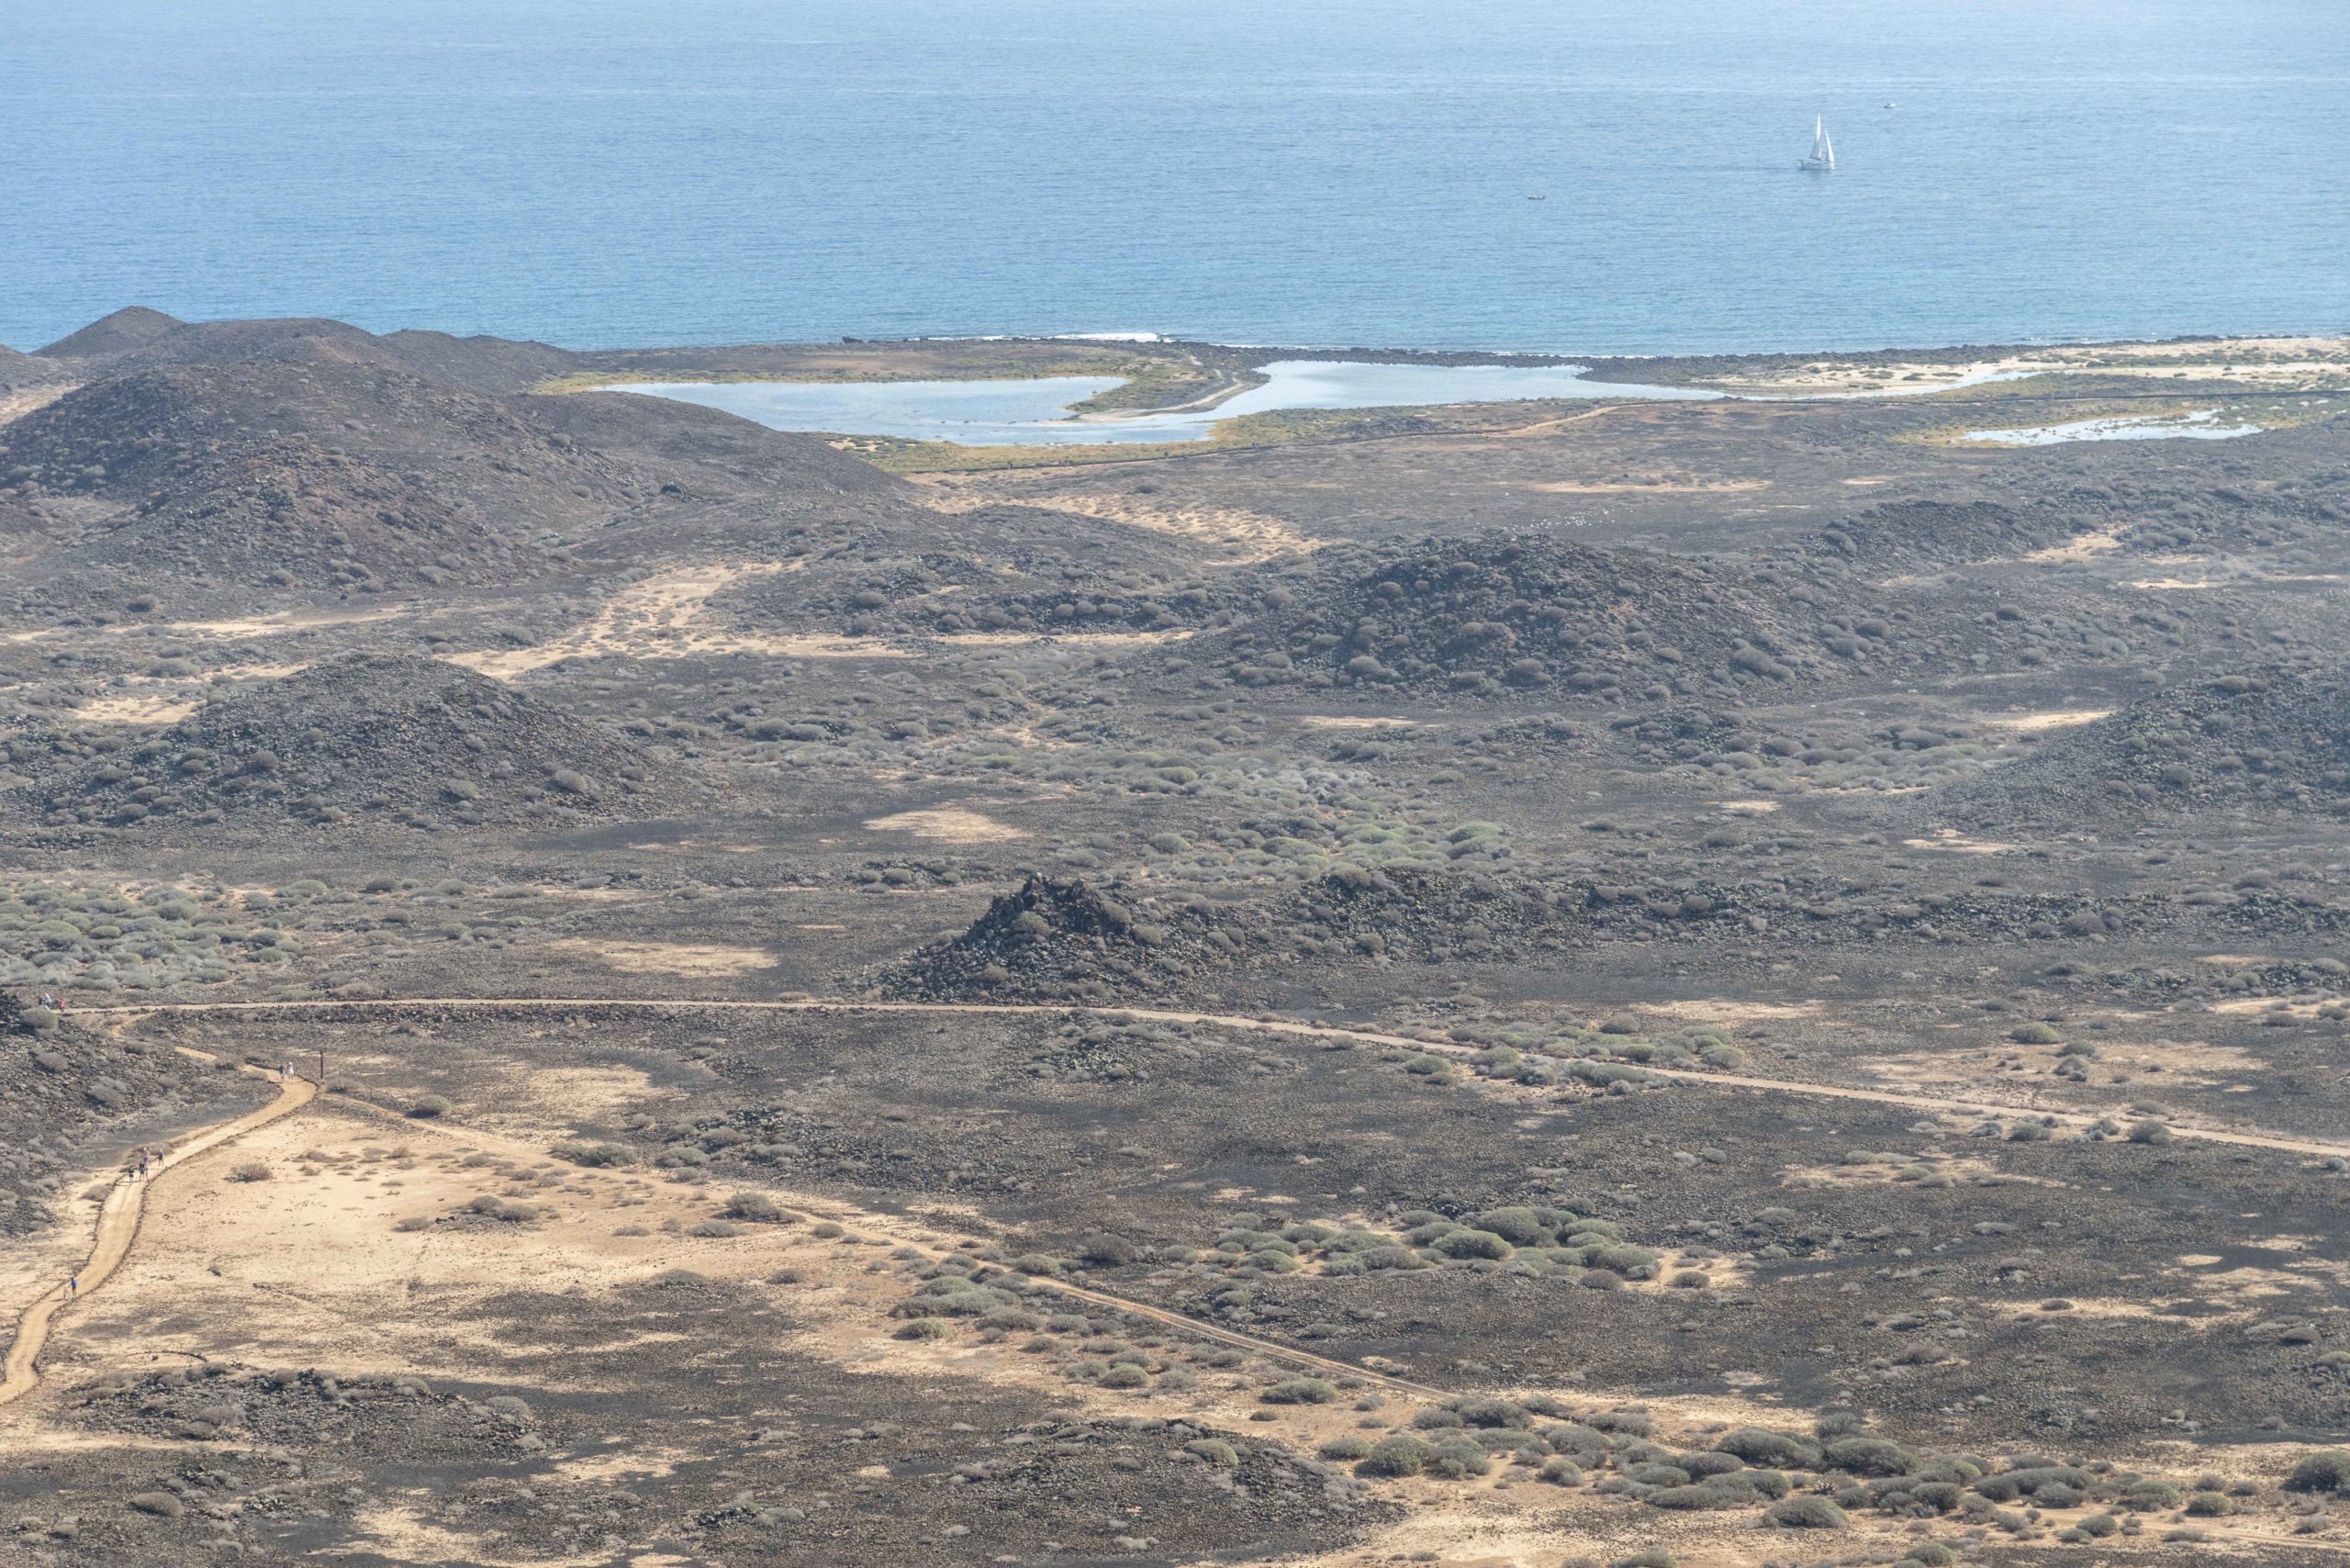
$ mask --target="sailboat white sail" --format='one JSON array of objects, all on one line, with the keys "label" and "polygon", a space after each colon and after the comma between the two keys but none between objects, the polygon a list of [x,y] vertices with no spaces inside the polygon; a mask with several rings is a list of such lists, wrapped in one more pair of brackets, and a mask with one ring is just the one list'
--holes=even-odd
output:
[{"label": "sailboat white sail", "polygon": [[1834,172],[1835,161],[1832,142],[1825,129],[1824,115],[1816,118],[1814,141],[1810,154],[1799,162],[1799,168],[1815,172]]}]

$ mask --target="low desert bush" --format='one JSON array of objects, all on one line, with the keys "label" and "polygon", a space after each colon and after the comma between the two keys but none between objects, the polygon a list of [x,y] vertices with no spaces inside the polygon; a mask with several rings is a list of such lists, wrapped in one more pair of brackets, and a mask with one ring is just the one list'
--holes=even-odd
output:
[{"label": "low desert bush", "polygon": [[1802,1495],[1788,1497],[1774,1504],[1763,1512],[1767,1523],[1784,1529],[1841,1529],[1849,1525],[1849,1518],[1844,1509],[1830,1499],[1817,1495]]},{"label": "low desert bush", "polygon": [[1337,1391],[1332,1383],[1317,1378],[1299,1377],[1277,1383],[1263,1390],[1259,1396],[1263,1403],[1280,1405],[1326,1404],[1336,1399]]},{"label": "low desert bush", "polygon": [[634,1163],[635,1153],[626,1146],[611,1142],[567,1141],[554,1146],[553,1152],[559,1158],[579,1166],[598,1168],[626,1166]]},{"label": "low desert bush", "polygon": [[1409,1434],[1396,1433],[1379,1439],[1357,1465],[1358,1473],[1379,1477],[1406,1477],[1421,1474],[1427,1470],[1435,1451],[1429,1443]]},{"label": "low desert bush", "polygon": [[2295,1465],[2285,1484],[2287,1490],[2302,1493],[2327,1494],[2350,1494],[2350,1450],[2326,1450],[2307,1455]]}]

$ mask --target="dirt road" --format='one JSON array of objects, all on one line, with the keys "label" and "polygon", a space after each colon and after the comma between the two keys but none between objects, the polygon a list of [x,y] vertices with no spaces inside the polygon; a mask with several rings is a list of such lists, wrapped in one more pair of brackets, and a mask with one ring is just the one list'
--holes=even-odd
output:
[{"label": "dirt road", "polygon": [[61,1281],[20,1315],[0,1381],[0,1406],[28,1394],[40,1382],[37,1364],[57,1315],[104,1284],[125,1259],[138,1234],[151,1191],[164,1173],[301,1108],[316,1097],[317,1085],[296,1078],[282,1083],[277,1098],[269,1104],[201,1131],[172,1147],[142,1180],[118,1179],[100,1208],[92,1251],[78,1271],[79,1293],[69,1292],[68,1282]]},{"label": "dirt road", "polygon": [[[1253,1030],[1467,1058],[1472,1048],[1378,1032],[1294,1021],[1136,1006],[1094,1006],[1063,1003],[965,1003],[825,999],[783,1001],[628,998],[470,998],[420,997],[156,1004],[77,1009],[75,1016],[317,1011],[395,1011],[409,1008],[557,1011],[598,1007],[668,1011],[841,1012],[1028,1015],[1090,1014]],[[1943,1097],[1874,1088],[1651,1066],[1639,1070],[1655,1077],[1693,1084],[1877,1103],[1938,1114],[2031,1117],[2079,1131],[2101,1119],[2137,1120],[2123,1105],[2102,1111],[2065,1110],[1982,1097]],[[2174,1121],[2166,1124],[2173,1137],[2322,1158],[2350,1158],[2350,1142],[2307,1139],[2255,1129],[2230,1129]]]}]

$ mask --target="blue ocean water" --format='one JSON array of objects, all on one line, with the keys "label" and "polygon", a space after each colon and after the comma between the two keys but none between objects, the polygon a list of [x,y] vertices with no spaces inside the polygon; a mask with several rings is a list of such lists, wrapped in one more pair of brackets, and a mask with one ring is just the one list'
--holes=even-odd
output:
[{"label": "blue ocean water", "polygon": [[[195,318],[290,313],[543,338],[568,345],[1132,330],[1253,342],[1670,353],[2300,330],[2350,326],[2350,7],[2333,0],[0,0],[0,341],[28,348],[132,301]],[[1841,162],[1830,178],[1794,170],[1824,111]]]}]

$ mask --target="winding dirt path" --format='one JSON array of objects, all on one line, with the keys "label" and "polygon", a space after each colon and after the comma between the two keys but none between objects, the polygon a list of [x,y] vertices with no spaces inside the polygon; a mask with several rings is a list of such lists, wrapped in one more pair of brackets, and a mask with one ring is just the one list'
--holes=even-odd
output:
[{"label": "winding dirt path", "polygon": [[[78,1009],[75,1015],[133,1016],[166,1014],[299,1013],[308,1011],[396,1011],[413,1008],[566,1011],[598,1007],[674,1012],[717,1011],[1045,1015],[1088,1014],[1245,1029],[1467,1058],[1475,1053],[1469,1047],[1384,1033],[1287,1020],[1136,1006],[1038,1003],[920,1002],[845,999],[773,1001],[742,999],[418,997],[145,1004]],[[2096,1112],[2061,1109],[1975,1096],[1953,1097],[1742,1074],[1643,1066],[1640,1072],[1678,1082],[1891,1105],[1937,1114],[2031,1117],[2079,1131],[2101,1119],[2135,1120],[2124,1106]],[[2304,1138],[2259,1130],[2244,1131],[2168,1121],[2174,1137],[2324,1158],[2350,1158],[2350,1142]]]},{"label": "winding dirt path", "polygon": [[30,1392],[40,1381],[37,1363],[57,1315],[102,1286],[122,1262],[136,1239],[151,1187],[163,1173],[309,1104],[319,1092],[316,1084],[298,1078],[285,1081],[273,1103],[200,1131],[170,1148],[144,1179],[118,1178],[99,1211],[92,1251],[78,1270],[79,1292],[72,1293],[66,1281],[52,1286],[19,1316],[0,1381],[0,1405],[6,1405]]}]

